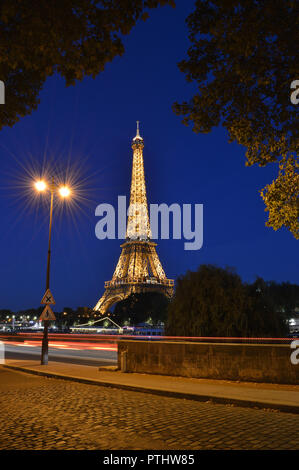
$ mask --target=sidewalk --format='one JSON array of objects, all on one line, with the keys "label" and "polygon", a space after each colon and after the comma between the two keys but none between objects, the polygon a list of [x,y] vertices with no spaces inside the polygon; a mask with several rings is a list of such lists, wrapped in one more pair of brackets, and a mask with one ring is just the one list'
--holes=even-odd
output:
[{"label": "sidewalk", "polygon": [[153,375],[147,374],[125,373],[110,368],[71,364],[50,361],[47,366],[42,366],[36,361],[26,361],[6,360],[3,367],[28,373],[89,384],[163,395],[186,399],[211,402],[272,409],[299,414],[299,385],[287,385],[229,381]]}]

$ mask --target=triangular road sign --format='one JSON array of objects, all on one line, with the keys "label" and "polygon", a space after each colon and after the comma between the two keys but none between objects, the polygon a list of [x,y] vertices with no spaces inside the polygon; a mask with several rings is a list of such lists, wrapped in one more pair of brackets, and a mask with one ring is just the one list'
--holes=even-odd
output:
[{"label": "triangular road sign", "polygon": [[42,299],[41,304],[47,304],[45,305],[51,304],[55,305],[55,301],[53,296],[50,290],[51,289],[47,289]]},{"label": "triangular road sign", "polygon": [[51,320],[56,320],[56,318],[50,306],[48,305],[47,304],[43,311],[40,317],[39,318],[40,321]]}]

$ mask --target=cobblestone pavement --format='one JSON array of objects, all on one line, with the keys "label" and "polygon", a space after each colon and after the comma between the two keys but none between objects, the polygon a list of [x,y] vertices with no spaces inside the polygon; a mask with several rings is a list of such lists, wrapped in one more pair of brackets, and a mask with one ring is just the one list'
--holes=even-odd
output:
[{"label": "cobblestone pavement", "polygon": [[299,415],[281,412],[200,402],[90,385],[36,376],[7,370],[0,367],[0,449],[58,449],[65,450],[78,449],[148,450],[175,449],[183,450],[218,449],[299,449]]}]

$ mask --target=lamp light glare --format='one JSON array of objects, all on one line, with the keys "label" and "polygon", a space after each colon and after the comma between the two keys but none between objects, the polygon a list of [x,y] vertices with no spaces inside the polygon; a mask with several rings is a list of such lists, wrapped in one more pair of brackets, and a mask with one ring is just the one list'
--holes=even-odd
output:
[{"label": "lamp light glare", "polygon": [[70,189],[66,186],[64,186],[60,188],[59,191],[60,196],[64,198],[69,196],[70,194]]},{"label": "lamp light glare", "polygon": [[35,187],[37,191],[43,191],[45,190],[47,186],[45,182],[41,180],[39,182],[38,180],[35,184]]}]

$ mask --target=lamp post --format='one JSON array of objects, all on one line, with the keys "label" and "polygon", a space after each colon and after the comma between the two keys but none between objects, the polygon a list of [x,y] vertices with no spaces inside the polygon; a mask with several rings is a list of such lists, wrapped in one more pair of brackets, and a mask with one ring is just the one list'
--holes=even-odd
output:
[{"label": "lamp post", "polygon": [[[51,238],[52,230],[53,213],[53,209],[54,193],[56,188],[63,199],[70,195],[70,189],[66,186],[56,187],[53,176],[51,182],[49,186],[50,194],[50,203],[49,226],[48,248],[47,257],[46,285],[46,293],[50,287],[50,272],[51,250]],[[48,336],[49,320],[44,320],[44,325],[42,342],[41,359],[41,365],[48,365]],[[48,186],[43,180],[35,182],[35,187],[37,191],[42,192],[46,190]]]}]

